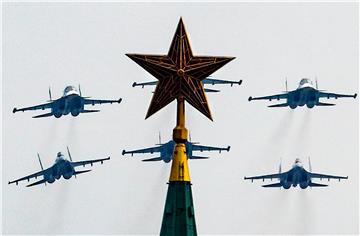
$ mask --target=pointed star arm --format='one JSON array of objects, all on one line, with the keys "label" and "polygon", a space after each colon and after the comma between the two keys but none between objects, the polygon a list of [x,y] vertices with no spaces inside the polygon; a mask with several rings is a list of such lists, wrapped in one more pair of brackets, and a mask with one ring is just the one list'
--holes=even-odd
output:
[{"label": "pointed star arm", "polygon": [[223,66],[232,60],[236,58],[234,57],[193,57],[185,68],[186,74],[195,78],[199,78],[204,79],[209,76]]},{"label": "pointed star arm", "polygon": [[167,76],[173,73],[176,73],[176,68],[169,58],[165,55],[151,55],[131,54],[126,54],[129,58],[136,62],[136,63],[142,67],[156,78],[163,77]]},{"label": "pointed star arm", "polygon": [[166,79],[162,79],[158,82],[153,95],[148,111],[145,118],[146,119],[167,105],[173,101],[177,96],[179,91],[178,90],[177,83],[174,83],[174,76],[170,76]]}]

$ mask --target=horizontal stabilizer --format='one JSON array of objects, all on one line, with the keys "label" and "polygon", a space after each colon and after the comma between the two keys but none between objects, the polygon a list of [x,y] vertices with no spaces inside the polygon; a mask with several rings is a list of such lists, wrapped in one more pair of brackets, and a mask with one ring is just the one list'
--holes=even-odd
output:
[{"label": "horizontal stabilizer", "polygon": [[319,102],[319,103],[315,105],[320,106],[333,106],[336,104],[326,103]]},{"label": "horizontal stabilizer", "polygon": [[205,88],[204,87],[204,91],[207,92],[220,92],[220,90],[211,89]]},{"label": "horizontal stabilizer", "polygon": [[323,184],[322,184],[310,182],[309,185],[311,187],[326,187],[329,185]]},{"label": "horizontal stabilizer", "polygon": [[141,160],[145,162],[154,161],[161,161],[164,159],[160,157],[156,157],[154,158],[147,159]]},{"label": "horizontal stabilizer", "polygon": [[46,181],[47,180],[43,179],[42,180],[35,182],[26,186],[27,187],[29,187],[41,184],[46,183]]},{"label": "horizontal stabilizer", "polygon": [[87,113],[98,112],[101,110],[83,110],[82,113]]},{"label": "horizontal stabilizer", "polygon": [[47,114],[36,115],[38,116],[34,116],[31,118],[40,118],[53,116],[53,114],[51,113],[45,113]]},{"label": "horizontal stabilizer", "polygon": [[74,175],[76,175],[89,172],[90,171],[92,170],[83,170],[81,171],[75,171]]},{"label": "horizontal stabilizer", "polygon": [[282,187],[282,184],[280,183],[272,183],[274,184],[262,185],[262,187]]},{"label": "horizontal stabilizer", "polygon": [[190,156],[189,160],[190,159],[208,159],[209,157],[195,156]]},{"label": "horizontal stabilizer", "polygon": [[269,105],[268,107],[274,108],[275,107],[286,107],[289,105],[286,103],[281,104]]}]

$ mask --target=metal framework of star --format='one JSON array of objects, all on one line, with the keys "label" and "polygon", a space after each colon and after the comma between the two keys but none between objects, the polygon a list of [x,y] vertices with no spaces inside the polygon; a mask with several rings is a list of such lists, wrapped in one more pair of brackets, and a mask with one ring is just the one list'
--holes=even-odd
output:
[{"label": "metal framework of star", "polygon": [[176,99],[182,97],[195,108],[211,120],[212,116],[206,96],[203,85],[201,81],[235,58],[235,57],[196,56],[193,55],[189,39],[182,19],[181,17],[167,55],[125,54],[159,80],[154,93],[145,119],[146,119]]}]

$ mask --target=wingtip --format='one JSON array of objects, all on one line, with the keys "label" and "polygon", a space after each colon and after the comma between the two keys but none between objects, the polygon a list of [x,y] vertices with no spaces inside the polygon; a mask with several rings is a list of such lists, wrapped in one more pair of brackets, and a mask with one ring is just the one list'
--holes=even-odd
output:
[{"label": "wingtip", "polygon": [[134,87],[138,84],[136,82],[133,82],[132,87]]},{"label": "wingtip", "polygon": [[229,152],[231,147],[232,146],[228,146],[227,151]]},{"label": "wingtip", "polygon": [[122,152],[122,155],[125,155],[126,151],[124,149]]},{"label": "wingtip", "polygon": [[357,93],[354,94],[354,100],[357,96]]},{"label": "wingtip", "polygon": [[248,99],[249,102],[252,101],[253,98],[250,96]]},{"label": "wingtip", "polygon": [[243,81],[244,80],[239,80],[238,84],[241,85]]},{"label": "wingtip", "polygon": [[119,98],[118,103],[121,103],[122,102],[122,98]]},{"label": "wingtip", "polygon": [[17,108],[16,107],[12,109],[14,110],[12,111],[13,113],[17,112]]}]

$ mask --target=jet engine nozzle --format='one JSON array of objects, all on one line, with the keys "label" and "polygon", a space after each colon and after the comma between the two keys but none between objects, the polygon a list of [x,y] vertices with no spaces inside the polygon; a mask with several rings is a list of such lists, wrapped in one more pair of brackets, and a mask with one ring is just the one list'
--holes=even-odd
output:
[{"label": "jet engine nozzle", "polygon": [[301,190],[302,189],[306,189],[308,187],[308,183],[306,182],[301,182],[300,185]]}]

